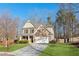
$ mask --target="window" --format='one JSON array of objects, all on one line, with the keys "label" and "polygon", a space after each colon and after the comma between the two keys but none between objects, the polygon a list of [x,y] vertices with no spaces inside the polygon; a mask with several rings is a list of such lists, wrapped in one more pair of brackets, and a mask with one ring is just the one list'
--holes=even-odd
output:
[{"label": "window", "polygon": [[28,29],[26,29],[25,28],[24,33],[28,33]]},{"label": "window", "polygon": [[24,31],[26,31],[26,33],[28,33],[28,29]]},{"label": "window", "polygon": [[22,36],[22,39],[25,39],[25,36]]},{"label": "window", "polygon": [[30,33],[33,33],[34,31],[34,29],[30,29]]},{"label": "window", "polygon": [[22,36],[22,39],[27,39],[28,41],[28,36]]}]

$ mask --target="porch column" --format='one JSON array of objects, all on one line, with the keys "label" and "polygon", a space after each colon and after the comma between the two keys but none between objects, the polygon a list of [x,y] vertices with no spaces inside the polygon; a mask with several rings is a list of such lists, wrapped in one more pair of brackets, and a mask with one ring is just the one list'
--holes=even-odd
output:
[{"label": "porch column", "polygon": [[[31,44],[31,40],[29,35],[28,36],[28,40],[29,44]],[[30,33],[30,29],[28,29],[28,34],[31,34]]]},{"label": "porch column", "polygon": [[28,35],[28,40],[29,44],[31,44],[31,40],[29,36]]},{"label": "porch column", "polygon": [[22,38],[22,36],[20,36],[20,41]]},{"label": "porch column", "polygon": [[36,37],[33,35],[33,44],[35,42],[34,38]]}]

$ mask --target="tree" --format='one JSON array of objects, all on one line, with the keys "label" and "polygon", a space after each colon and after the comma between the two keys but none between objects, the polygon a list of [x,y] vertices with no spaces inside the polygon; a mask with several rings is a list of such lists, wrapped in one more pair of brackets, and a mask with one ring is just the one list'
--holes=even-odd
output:
[{"label": "tree", "polygon": [[59,39],[60,37],[58,36],[60,36],[59,32],[61,31],[60,29],[61,27],[63,32],[64,38],[64,43],[66,41],[65,38],[65,23],[66,25],[65,20],[65,13],[66,13],[64,9],[60,9],[57,14],[56,25],[57,29],[56,27],[56,32],[58,32],[57,34]]},{"label": "tree", "polygon": [[20,29],[21,29],[20,26],[21,28],[20,18],[19,17],[15,17],[16,29],[16,39],[15,40],[19,39]]},{"label": "tree", "polygon": [[50,26],[52,25],[51,18],[52,17],[48,16],[47,21],[47,25]]},{"label": "tree", "polygon": [[12,18],[9,14],[3,14],[2,16],[1,14],[0,21],[0,25],[1,33],[0,31],[1,36],[0,34],[2,40],[5,40],[6,42],[5,47],[9,48],[8,47],[8,40],[13,39],[13,41],[16,37],[17,31],[17,24],[16,20]]},{"label": "tree", "polygon": [[[66,43],[70,41],[69,38],[71,38],[73,36],[72,33],[75,34],[73,32],[74,26],[75,28],[76,17],[72,11],[71,9],[67,9],[67,6],[66,9],[64,4],[61,9],[60,7],[60,9],[57,14],[57,18],[56,21],[58,28],[59,26],[58,32],[59,33],[59,31],[62,32],[62,33],[58,35],[60,36],[63,32],[64,43]],[[63,6],[64,6],[64,7],[63,8]]]}]

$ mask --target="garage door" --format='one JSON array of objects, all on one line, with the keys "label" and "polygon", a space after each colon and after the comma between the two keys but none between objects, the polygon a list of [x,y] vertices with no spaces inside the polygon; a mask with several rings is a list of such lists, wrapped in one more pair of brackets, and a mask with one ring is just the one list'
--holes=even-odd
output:
[{"label": "garage door", "polygon": [[48,37],[42,37],[37,39],[36,38],[35,43],[49,43]]}]

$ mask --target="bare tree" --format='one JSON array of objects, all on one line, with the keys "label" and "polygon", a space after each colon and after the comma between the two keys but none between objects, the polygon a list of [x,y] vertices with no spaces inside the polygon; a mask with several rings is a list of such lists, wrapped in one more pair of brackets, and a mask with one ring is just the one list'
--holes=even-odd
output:
[{"label": "bare tree", "polygon": [[16,19],[14,19],[8,14],[3,14],[2,16],[1,14],[0,21],[0,26],[1,32],[0,33],[1,39],[6,41],[5,47],[9,48],[8,47],[8,40],[13,39],[13,41],[16,37],[17,31],[17,24]]}]

